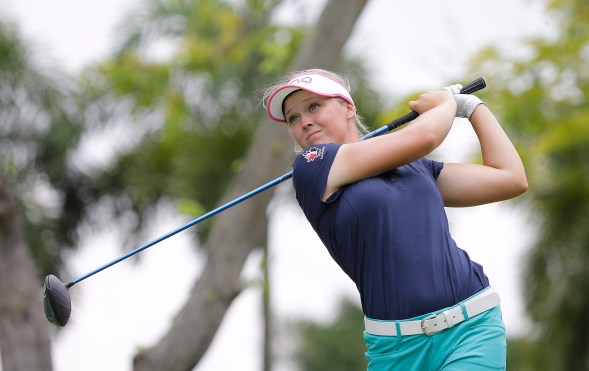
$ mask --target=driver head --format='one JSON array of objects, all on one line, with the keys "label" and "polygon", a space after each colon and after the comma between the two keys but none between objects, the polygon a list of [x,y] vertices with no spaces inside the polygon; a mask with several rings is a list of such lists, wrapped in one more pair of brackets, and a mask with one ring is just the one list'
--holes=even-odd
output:
[{"label": "driver head", "polygon": [[46,317],[49,322],[62,327],[66,325],[69,319],[71,311],[71,301],[68,290],[65,284],[59,280],[55,275],[49,275],[45,277],[44,286],[44,309]]}]

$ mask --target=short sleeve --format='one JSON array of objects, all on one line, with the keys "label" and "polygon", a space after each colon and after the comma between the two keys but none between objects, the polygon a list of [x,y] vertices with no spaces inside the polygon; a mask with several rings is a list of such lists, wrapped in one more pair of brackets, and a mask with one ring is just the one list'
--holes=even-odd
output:
[{"label": "short sleeve", "polygon": [[[326,205],[321,201],[326,188],[328,175],[336,155],[341,145],[337,144],[325,144],[311,147],[296,158],[293,164],[293,184],[297,200],[309,220],[315,219],[321,213],[322,209]],[[329,201],[334,200],[331,196]]]},{"label": "short sleeve", "polygon": [[434,179],[437,179],[440,173],[444,166],[444,163],[426,158],[425,157],[419,160],[420,161],[421,161],[427,170],[430,172]]}]

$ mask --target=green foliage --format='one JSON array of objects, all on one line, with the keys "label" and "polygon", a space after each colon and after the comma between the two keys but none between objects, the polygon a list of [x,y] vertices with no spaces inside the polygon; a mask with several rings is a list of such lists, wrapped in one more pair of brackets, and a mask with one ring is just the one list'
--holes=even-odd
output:
[{"label": "green foliage", "polygon": [[300,344],[295,356],[301,371],[321,371],[325,370],[354,371],[367,369],[367,362],[364,355],[366,350],[363,336],[364,326],[362,309],[346,299],[341,305],[339,313],[332,323],[322,325],[311,322],[301,321],[295,325],[300,336]]},{"label": "green foliage", "polygon": [[[130,14],[119,30],[118,48],[111,59],[88,67],[75,82],[56,70],[38,68],[15,30],[4,24],[0,26],[0,171],[8,177],[23,203],[30,246],[41,267],[41,274],[56,273],[63,248],[72,248],[78,241],[80,228],[99,228],[103,222],[114,222],[130,236],[134,235],[162,201],[175,203],[180,211],[192,219],[215,207],[235,174],[241,171],[242,159],[263,116],[260,101],[262,88],[283,73],[294,57],[305,34],[304,29],[279,25],[272,23],[272,12],[280,0],[246,0],[238,3],[216,0],[146,0],[142,7]],[[351,61],[343,70],[349,69],[359,82],[358,99],[371,103],[369,89],[363,87],[361,66]],[[97,160],[88,157],[88,148],[104,157]],[[199,225],[200,238],[206,237],[207,224]]]},{"label": "green foliage", "polygon": [[533,340],[525,338],[515,338],[507,340],[507,370],[527,371],[548,370],[542,366],[542,363],[538,362],[535,355],[536,345]]},{"label": "green foliage", "polygon": [[[152,207],[163,199],[178,203],[180,210],[192,218],[199,216],[194,213],[215,208],[233,176],[241,170],[241,161],[263,117],[261,106],[261,89],[283,72],[291,62],[304,36],[304,29],[276,25],[271,22],[271,11],[280,1],[248,1],[241,6],[219,0],[193,1],[148,0],[144,11],[131,14],[121,30],[120,47],[113,59],[85,71],[82,81],[86,112],[99,111],[100,122],[93,125],[104,128],[115,122],[136,133],[136,143],[115,156],[111,167],[100,174],[99,181],[103,196],[127,201],[114,203],[120,215],[131,208],[139,220],[132,227],[140,226]],[[359,63],[349,62],[341,68],[351,72],[358,84],[359,99],[373,105],[366,113],[375,112],[376,98],[372,100]],[[206,221],[195,228],[201,239],[205,239],[208,225]],[[155,57],[153,49],[162,44],[169,46],[166,52]]]},{"label": "green foliage", "polygon": [[[549,2],[548,9],[558,22],[559,31],[555,38],[524,40],[516,56],[508,55],[498,46],[490,46],[483,49],[472,59],[471,74],[484,76],[490,87],[477,94],[492,108],[514,142],[524,161],[530,186],[527,196],[522,198],[534,213],[532,221],[537,227],[537,238],[526,260],[524,291],[528,312],[536,325],[534,337],[509,340],[508,369],[523,370],[586,370],[589,364],[589,335],[586,330],[589,323],[589,230],[589,129],[588,121],[589,109],[589,3],[581,0],[554,0]],[[397,117],[405,111],[403,104],[385,113],[384,121]]]},{"label": "green foliage", "polygon": [[533,347],[527,343],[525,354],[533,354],[530,365],[540,366],[544,370],[574,370],[587,369],[588,361],[589,336],[587,332],[589,307],[589,228],[589,166],[587,162],[589,155],[589,105],[586,100],[589,92],[589,5],[584,1],[550,1],[551,12],[559,21],[559,33],[555,39],[531,39],[525,47],[525,57],[507,58],[497,48],[489,48],[481,52],[473,66],[488,79],[492,87],[485,92],[485,99],[493,108],[517,142],[518,149],[524,159],[530,184],[529,196],[539,236],[527,259],[525,290],[528,312],[537,325],[538,336]]},{"label": "green foliage", "polygon": [[102,65],[98,67],[100,75],[105,77],[111,93],[115,95],[124,95],[129,92],[133,92],[136,108],[148,107],[154,104],[160,96],[161,92],[161,87],[165,86],[169,83],[170,73],[168,66],[155,63],[146,63],[140,60],[137,54],[127,53],[120,56],[117,60],[110,62],[106,62]]},{"label": "green foliage", "polygon": [[69,96],[71,81],[57,71],[47,71],[34,63],[34,59],[15,28],[6,23],[0,25],[0,170],[20,199],[25,217],[28,243],[43,275],[55,270],[61,262],[59,252],[61,248],[71,247],[76,235],[73,227],[83,215],[83,205],[88,188],[84,186],[85,178],[71,168],[70,156],[75,149],[81,134],[80,116]]},{"label": "green foliage", "polygon": [[[282,71],[290,62],[303,36],[303,30],[272,25],[269,21],[271,11],[278,1],[249,1],[241,7],[222,1],[174,1],[148,0],[144,11],[131,14],[121,30],[121,45],[114,58],[86,71],[83,77],[85,104],[89,110],[99,110],[103,128],[120,121],[129,129],[129,121],[135,121],[139,129],[135,145],[116,156],[111,168],[101,174],[99,181],[105,198],[109,195],[131,202],[118,202],[122,209],[131,207],[139,218],[139,226],[147,212],[163,198],[178,202],[180,210],[195,218],[200,211],[214,208],[234,175],[239,171],[242,158],[260,121],[260,106],[255,93]],[[168,45],[165,54],[150,58],[157,45]],[[201,239],[205,237],[207,224],[198,225]]]},{"label": "green foliage", "polygon": [[362,61],[348,59],[341,62],[339,69],[349,80],[352,87],[351,94],[358,111],[365,124],[371,131],[381,127],[390,121],[385,121],[381,115],[382,109],[382,100],[379,93],[372,88],[366,78],[368,73]]}]

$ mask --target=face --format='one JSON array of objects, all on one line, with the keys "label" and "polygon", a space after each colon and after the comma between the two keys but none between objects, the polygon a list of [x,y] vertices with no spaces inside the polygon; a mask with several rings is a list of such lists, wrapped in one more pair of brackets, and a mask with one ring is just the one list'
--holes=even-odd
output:
[{"label": "face", "polygon": [[286,121],[291,135],[301,148],[306,149],[313,145],[329,143],[346,143],[357,141],[358,137],[354,122],[355,114],[355,108],[350,104],[337,98],[324,97],[304,90],[300,90],[293,93],[286,99],[284,104]]}]

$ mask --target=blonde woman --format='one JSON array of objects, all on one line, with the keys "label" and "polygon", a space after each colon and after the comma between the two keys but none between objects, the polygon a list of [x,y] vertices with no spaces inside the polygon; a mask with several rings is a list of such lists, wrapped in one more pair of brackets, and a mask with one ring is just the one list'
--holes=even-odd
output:
[{"label": "blonde woman", "polygon": [[[269,89],[264,99],[269,117],[283,124],[302,151],[293,163],[293,182],[298,202],[307,218],[335,261],[357,286],[365,316],[365,337],[369,370],[505,370],[506,348],[505,331],[497,294],[490,285],[482,266],[471,260],[466,252],[457,246],[450,233],[444,207],[472,206],[514,198],[527,190],[525,171],[518,153],[488,107],[477,96],[457,94],[460,86],[452,86],[440,91],[426,92],[410,103],[408,108],[420,114],[412,123],[397,131],[363,141],[359,139],[364,127],[360,120],[346,80],[332,72],[317,69],[294,72]],[[483,164],[442,163],[428,159],[427,155],[443,142],[457,116],[469,119],[480,141]]]}]

